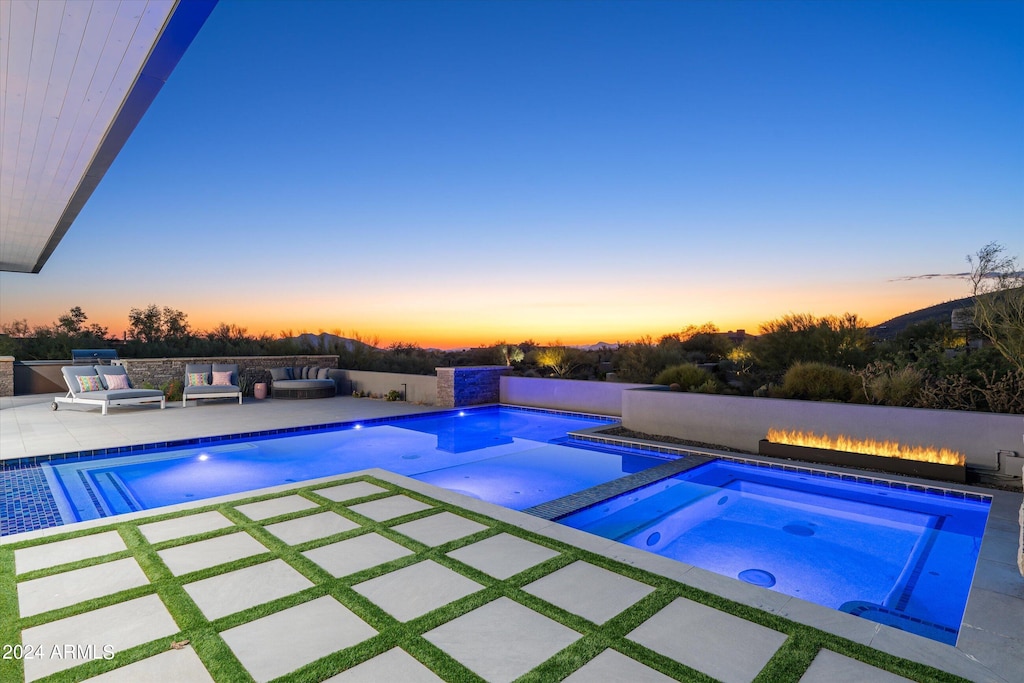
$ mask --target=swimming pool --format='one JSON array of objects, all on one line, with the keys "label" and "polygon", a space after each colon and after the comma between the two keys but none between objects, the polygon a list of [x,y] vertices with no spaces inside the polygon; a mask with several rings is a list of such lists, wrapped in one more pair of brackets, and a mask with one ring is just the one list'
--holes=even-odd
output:
[{"label": "swimming pool", "polygon": [[560,523],[712,571],[950,644],[955,644],[971,585],[989,509],[987,499],[935,489],[941,495],[892,487],[721,461],[715,461],[562,518]]},{"label": "swimming pool", "polygon": [[610,449],[593,450],[569,442],[567,432],[611,423],[612,419],[535,411],[501,406],[346,425],[285,435],[217,441],[183,448],[152,449],[139,454],[106,458],[83,458],[46,462],[40,465],[64,523],[87,520],[378,467],[519,511],[665,462],[663,458]]}]

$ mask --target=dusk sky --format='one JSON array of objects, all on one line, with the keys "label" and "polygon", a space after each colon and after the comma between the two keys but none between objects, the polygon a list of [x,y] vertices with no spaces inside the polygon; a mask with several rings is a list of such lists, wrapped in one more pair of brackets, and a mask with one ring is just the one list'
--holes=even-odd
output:
[{"label": "dusk sky", "polygon": [[836,2],[275,1],[221,0],[41,274],[0,273],[0,321],[47,325],[74,305],[120,336],[131,308],[155,304],[183,310],[196,330],[231,322],[256,333],[336,331],[433,347],[481,346],[501,340],[583,344],[653,337],[705,322],[756,332],[759,323],[790,313],[858,314],[872,324],[908,311],[968,295],[965,257],[993,240],[1024,259],[1024,1]]}]

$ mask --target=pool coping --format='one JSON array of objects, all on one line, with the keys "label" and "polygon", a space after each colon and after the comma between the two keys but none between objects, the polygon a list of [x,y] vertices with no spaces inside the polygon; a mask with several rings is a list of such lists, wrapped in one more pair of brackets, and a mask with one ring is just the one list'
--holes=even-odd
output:
[{"label": "pool coping", "polygon": [[244,440],[259,440],[277,438],[306,433],[326,432],[357,428],[366,425],[420,419],[428,416],[439,417],[449,414],[454,415],[502,407],[520,411],[581,418],[605,420],[608,424],[588,429],[605,429],[621,420],[617,417],[560,410],[550,410],[539,408],[496,403],[491,403],[452,409],[444,408],[423,412],[312,424],[209,436],[178,439],[57,453],[0,459],[0,469],[14,469],[48,462],[80,460],[138,454]]},{"label": "pool coping", "polygon": [[378,468],[359,471],[163,507],[158,511],[148,510],[21,533],[0,538],[0,546],[108,526],[117,522],[144,519],[260,496],[266,496],[337,481],[369,476],[463,509],[483,515],[519,528],[646,571],[741,604],[829,633],[892,655],[928,665],[973,681],[998,681],[1009,683],[1012,679],[1004,676],[961,649],[763,588],[634,548],[544,519],[466,496]]}]

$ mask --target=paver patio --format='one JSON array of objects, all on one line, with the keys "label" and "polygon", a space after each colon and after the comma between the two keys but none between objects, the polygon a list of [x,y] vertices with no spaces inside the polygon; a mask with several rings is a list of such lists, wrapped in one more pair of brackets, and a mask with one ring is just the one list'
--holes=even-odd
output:
[{"label": "paver patio", "polygon": [[[474,674],[495,682],[525,675],[542,682],[557,670],[569,680],[690,680],[701,673],[725,680],[751,680],[784,660],[802,662],[778,681],[936,680],[1012,681],[1019,667],[990,668],[974,662],[954,648],[722,577],[710,578],[706,572],[378,470],[374,470],[0,539],[0,578],[19,599],[0,606],[3,642],[39,646],[40,657],[0,660],[0,680],[34,680],[59,672],[60,680],[200,681],[238,678],[347,681],[376,680],[429,681],[462,679]],[[1020,614],[1003,610],[999,629],[1012,631]],[[804,660],[793,635],[816,646]],[[77,648],[66,656],[53,655],[68,644]],[[938,669],[915,669],[914,661],[934,664]],[[815,632],[807,623],[824,625],[831,633]],[[170,649],[171,642],[192,641],[181,649]]]}]

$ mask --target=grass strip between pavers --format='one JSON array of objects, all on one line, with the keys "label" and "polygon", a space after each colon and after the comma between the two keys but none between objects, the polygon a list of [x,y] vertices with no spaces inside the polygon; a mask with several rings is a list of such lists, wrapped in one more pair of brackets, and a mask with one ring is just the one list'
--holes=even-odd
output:
[{"label": "grass strip between pavers", "polygon": [[[580,634],[580,638],[518,679],[522,683],[539,683],[563,679],[609,647],[677,680],[709,682],[714,679],[632,641],[625,636],[677,598],[683,597],[788,635],[787,639],[755,679],[759,683],[798,682],[821,648],[828,649],[912,680],[946,682],[963,681],[959,676],[875,650],[869,647],[566,544],[365,475],[338,481],[126,522],[116,522],[104,527],[0,546],[0,646],[20,646],[23,629],[156,593],[180,628],[178,633],[118,652],[113,659],[90,661],[40,679],[46,683],[78,681],[165,652],[173,641],[187,639],[215,681],[235,683],[253,680],[219,634],[227,630],[328,594],[377,631],[377,635],[344,650],[326,655],[277,680],[300,683],[320,681],[398,647],[447,681],[476,682],[484,680],[424,638],[422,634],[504,596]],[[522,590],[527,585],[578,560],[652,586],[655,590],[600,626]],[[428,559],[484,586],[481,590],[403,623],[353,589],[357,584]],[[19,617],[17,583],[126,557],[134,557],[151,583],[27,618]],[[207,619],[185,590],[185,584],[262,563],[278,557],[314,584],[310,588],[213,620]],[[503,581],[449,557],[447,553],[504,532],[560,553]],[[371,532],[413,551],[410,555],[342,577],[335,577],[301,553]],[[116,528],[129,550],[15,575],[14,550],[110,530]],[[267,552],[174,577],[157,551],[233,533],[246,533],[267,547]],[[489,527],[432,548],[392,529],[396,525],[434,515],[445,510]],[[329,509],[359,524],[359,528],[291,546],[264,529],[269,525],[318,513]],[[139,525],[211,511],[223,513],[235,526],[156,543],[147,542]],[[429,509],[379,523],[350,509],[354,505],[385,498],[399,493],[433,506]],[[296,494],[320,506],[256,521],[236,509],[242,505]],[[387,491],[335,503],[316,491],[355,481],[371,482]],[[24,680],[24,664],[17,656],[0,658],[0,681]]]}]

